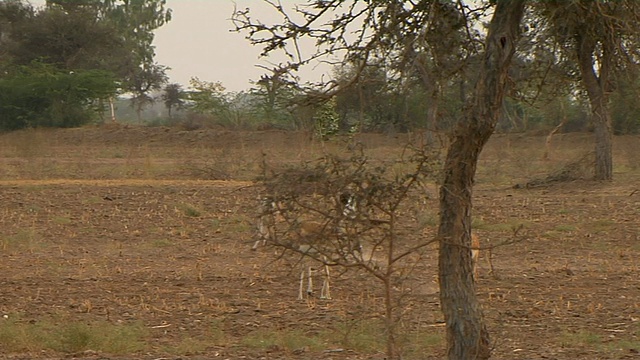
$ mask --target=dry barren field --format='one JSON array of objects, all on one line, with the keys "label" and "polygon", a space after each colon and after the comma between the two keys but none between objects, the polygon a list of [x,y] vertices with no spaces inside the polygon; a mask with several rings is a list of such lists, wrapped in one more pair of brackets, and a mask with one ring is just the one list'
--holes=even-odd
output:
[{"label": "dry barren field", "polygon": [[[346,145],[339,138],[324,144],[310,141],[304,134],[274,132],[182,131],[168,128],[106,127],[48,131],[25,131],[0,135],[0,359],[384,359],[384,334],[380,324],[384,305],[378,283],[358,271],[333,274],[332,300],[297,301],[299,269],[295,257],[278,258],[268,246],[253,252],[258,188],[253,183],[265,158],[275,168],[317,158],[325,151],[341,153]],[[483,153],[474,194],[474,227],[486,247],[517,239],[516,243],[492,249],[494,274],[490,274],[486,250],[481,254],[478,290],[495,348],[495,359],[640,359],[639,217],[640,213],[640,137],[615,138],[615,180],[610,183],[575,181],[528,189],[513,189],[513,185],[554,172],[592,147],[588,134],[557,135],[547,159],[543,161],[544,137],[496,134]],[[436,248],[425,253],[402,289],[402,321],[398,323],[403,359],[441,359],[444,355],[444,334],[436,280]],[[437,220],[437,188],[433,186],[419,199],[412,199],[423,211],[400,232],[407,242],[432,237]],[[420,136],[359,135],[369,157],[381,162],[399,157],[408,142],[420,143]],[[516,239],[512,230],[523,225]]]}]

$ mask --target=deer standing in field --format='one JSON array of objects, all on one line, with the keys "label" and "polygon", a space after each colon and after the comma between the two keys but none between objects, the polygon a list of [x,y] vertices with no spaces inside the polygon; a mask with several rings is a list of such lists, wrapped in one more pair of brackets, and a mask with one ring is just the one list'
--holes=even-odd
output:
[{"label": "deer standing in field", "polygon": [[279,212],[275,200],[271,197],[267,196],[260,199],[259,212],[258,219],[256,225],[256,232],[257,238],[251,250],[257,250],[260,244],[266,245],[267,241],[275,239],[276,234],[275,233],[276,217]]},{"label": "deer standing in field", "polygon": [[474,278],[477,282],[478,276],[478,271],[477,267],[480,251],[480,241],[478,236],[474,233],[472,233],[471,236],[471,253],[473,272]]},{"label": "deer standing in field", "polygon": [[[307,283],[306,292],[307,296],[313,295],[313,274],[318,272],[317,265],[321,264],[320,272],[323,278],[323,282],[320,294],[320,299],[331,299],[330,290],[330,273],[329,266],[332,262],[331,258],[336,248],[336,243],[347,246],[346,252],[359,252],[359,244],[352,245],[347,241],[348,245],[342,244],[340,240],[331,242],[336,239],[347,238],[347,229],[342,219],[333,219],[324,223],[313,221],[295,219],[291,221],[286,220],[281,211],[280,204],[271,197],[265,197],[261,199],[260,214],[256,226],[257,238],[251,250],[256,250],[261,244],[265,244],[269,241],[288,249],[292,250],[302,255],[301,262],[302,266],[300,280],[298,299],[304,301],[304,283],[306,277]],[[337,201],[343,218],[354,218],[357,204],[354,197],[347,194],[341,194]],[[287,232],[291,237],[286,243],[277,238],[276,226],[279,221],[288,222],[289,228]]]},{"label": "deer standing in field", "polygon": [[303,255],[300,277],[298,300],[304,300],[304,287],[305,275],[307,279],[307,285],[306,294],[310,297],[313,293],[313,273],[317,271],[314,264],[308,264],[309,260],[321,263],[322,270],[321,271],[323,281],[320,294],[320,299],[331,299],[330,288],[330,273],[327,256],[319,250],[320,245],[315,245],[318,241],[322,241],[326,231],[327,226],[313,221],[301,221],[297,226],[296,232],[298,236],[297,250]]},{"label": "deer standing in field", "polygon": [[[339,219],[336,224],[323,224],[313,221],[300,221],[297,225],[298,243],[298,251],[307,259],[311,258],[322,264],[322,269],[323,283],[320,295],[320,299],[330,300],[330,270],[329,265],[331,262],[331,249],[327,250],[327,242],[329,237],[348,238],[348,231],[343,219]],[[338,204],[344,219],[355,219],[358,204],[354,196],[348,193],[342,193],[339,198]],[[298,300],[304,300],[303,290],[304,284],[305,272],[308,280],[306,293],[308,297],[313,294],[313,289],[312,276],[315,269],[313,265],[303,265],[302,271],[300,277],[300,282]],[[353,254],[357,253],[358,258],[362,258],[362,249],[359,243],[352,244],[349,239],[346,241],[338,241],[340,246],[347,248],[340,250]]]}]

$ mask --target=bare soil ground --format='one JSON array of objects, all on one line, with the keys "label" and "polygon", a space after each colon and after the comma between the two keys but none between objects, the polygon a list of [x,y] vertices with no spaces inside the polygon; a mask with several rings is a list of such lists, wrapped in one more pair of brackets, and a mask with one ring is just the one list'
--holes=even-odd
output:
[{"label": "bare soil ground", "polygon": [[[297,301],[298,270],[296,258],[277,258],[269,247],[251,251],[259,189],[252,184],[264,159],[275,167],[315,158],[326,150],[339,152],[345,145],[339,140],[326,144],[311,142],[305,134],[262,132],[181,131],[165,128],[110,128],[15,132],[0,136],[0,327],[0,359],[61,358],[104,359],[384,359],[383,335],[377,326],[384,310],[378,283],[358,272],[335,273],[331,300]],[[616,138],[615,181],[608,183],[577,181],[534,189],[511,189],[514,184],[547,173],[591,146],[589,135],[561,135],[555,140],[551,160],[541,161],[543,138],[496,135],[483,153],[474,196],[474,226],[486,247],[517,239],[516,243],[492,249],[494,274],[490,274],[486,250],[482,252],[478,289],[495,348],[495,359],[640,359],[640,291],[639,274],[640,156],[639,138]],[[444,336],[436,279],[437,259],[435,249],[426,253],[404,287],[402,333],[408,359],[439,359],[444,357]],[[432,236],[437,218],[437,189],[433,186],[422,199],[413,199],[425,211],[401,232],[411,242]],[[400,156],[407,141],[420,142],[420,136],[360,135],[370,156],[381,161]],[[82,342],[83,332],[73,325],[131,330],[131,344],[98,347],[90,338]],[[42,330],[70,333],[53,345],[31,338]],[[516,238],[512,230],[522,224],[523,228]],[[416,233],[417,223],[428,225]]]}]

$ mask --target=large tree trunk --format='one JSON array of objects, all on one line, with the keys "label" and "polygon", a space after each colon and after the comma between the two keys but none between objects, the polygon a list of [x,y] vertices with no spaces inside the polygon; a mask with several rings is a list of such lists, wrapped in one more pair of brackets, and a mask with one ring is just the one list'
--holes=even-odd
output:
[{"label": "large tree trunk", "polygon": [[612,133],[612,127],[610,114],[607,104],[598,102],[597,106],[592,105],[592,117],[595,129],[595,180],[612,180],[613,176]]},{"label": "large tree trunk", "polygon": [[597,72],[594,68],[596,61],[594,61],[594,54],[596,50],[596,41],[585,31],[584,33],[580,32],[576,36],[578,62],[583,83],[587,92],[590,104],[591,114],[591,119],[595,132],[595,180],[612,180],[613,175],[612,144],[612,124],[611,117],[608,105],[609,102],[610,84],[608,80],[613,49],[610,49],[611,44],[603,43],[603,53],[598,62],[600,66]]},{"label": "large tree trunk", "polygon": [[523,13],[525,0],[496,1],[496,8],[487,35],[485,52],[474,94],[464,119],[454,131],[448,151],[444,169],[444,177],[440,192],[440,222],[438,232],[439,246],[439,274],[441,306],[446,323],[447,346],[448,358],[452,360],[481,359],[488,359],[491,354],[489,336],[476,294],[471,264],[470,237],[472,188],[479,155],[492,133],[498,120],[505,93],[509,67],[519,35],[519,27]]}]

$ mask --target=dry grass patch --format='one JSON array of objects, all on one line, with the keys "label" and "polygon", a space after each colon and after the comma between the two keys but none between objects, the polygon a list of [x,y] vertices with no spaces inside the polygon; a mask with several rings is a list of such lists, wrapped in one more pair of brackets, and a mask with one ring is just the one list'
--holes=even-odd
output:
[{"label": "dry grass patch", "polygon": [[603,342],[601,336],[589,331],[585,330],[574,331],[576,332],[564,331],[558,339],[562,347],[577,348],[583,347],[592,348],[596,348],[600,346]]},{"label": "dry grass patch", "polygon": [[246,335],[240,340],[240,344],[247,347],[257,349],[276,349],[290,352],[302,350],[321,351],[327,347],[322,337],[308,335],[301,331],[296,329],[278,329],[268,328],[255,330]]},{"label": "dry grass patch", "polygon": [[119,355],[136,353],[145,349],[145,338],[148,333],[141,323],[121,324],[113,324],[105,321],[86,323],[68,321],[52,319],[35,321],[23,321],[19,317],[12,315],[0,320],[0,342],[5,353],[36,352],[51,350],[58,352],[71,354],[90,350],[110,354]]},{"label": "dry grass patch", "polygon": [[185,336],[180,338],[176,343],[162,347],[163,352],[174,355],[185,356],[192,356],[206,353],[207,349],[214,347],[221,347],[231,345],[229,335],[226,334],[222,321],[214,320],[209,323],[203,334],[194,337],[192,336]]},{"label": "dry grass patch", "polygon": [[49,245],[42,241],[40,236],[35,228],[25,228],[18,231],[16,234],[0,238],[0,249],[5,252],[20,252],[25,251],[30,253],[47,248]]}]

